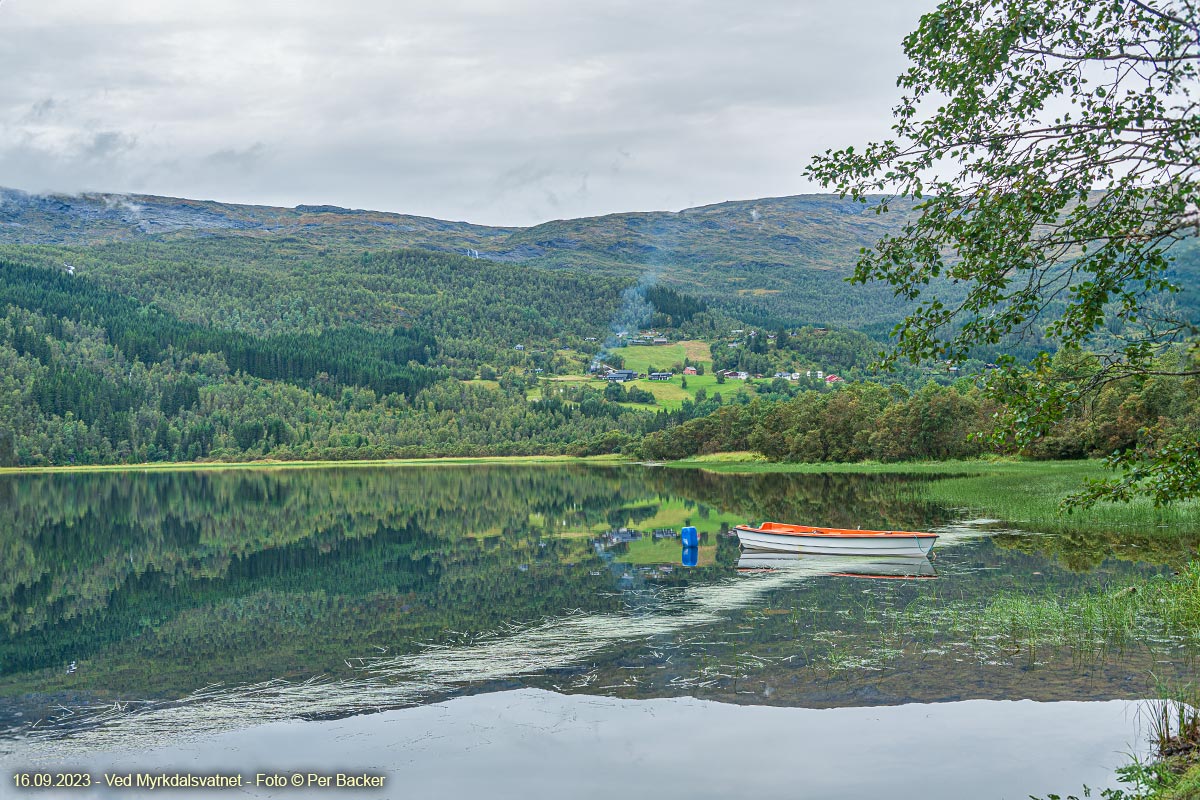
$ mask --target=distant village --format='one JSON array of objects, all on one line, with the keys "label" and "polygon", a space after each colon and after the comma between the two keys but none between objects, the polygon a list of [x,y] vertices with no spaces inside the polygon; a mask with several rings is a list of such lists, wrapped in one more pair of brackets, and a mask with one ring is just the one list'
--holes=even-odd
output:
[{"label": "distant village", "polygon": [[[622,383],[644,378],[654,381],[670,381],[676,374],[672,371],[657,371],[644,375],[634,370],[614,367],[597,359],[589,369],[589,373],[612,382]],[[671,344],[670,340],[656,331],[650,330],[632,336],[627,332],[622,331],[615,334],[618,341],[618,347],[631,346],[661,346]],[[803,372],[776,372],[769,377],[799,382],[800,378],[822,380],[828,385],[844,382],[844,379],[835,374],[826,375],[824,371],[808,369]],[[769,376],[731,369],[717,371],[712,374],[721,376],[726,380],[738,380],[763,379]],[[681,370],[684,377],[698,375],[696,366],[686,366]],[[742,333],[742,330],[734,330],[734,334]],[[768,338],[773,339],[775,334],[769,334]],[[758,335],[752,330],[751,336]],[[731,348],[737,343],[730,343]],[[596,340],[591,336],[590,341]]]},{"label": "distant village", "polygon": [[[627,367],[619,353],[620,348],[668,346],[675,343],[668,335],[653,329],[634,332],[618,331],[603,345],[596,336],[586,337],[584,341],[603,350],[591,362],[585,373],[595,379],[618,383],[627,383],[639,380],[670,382],[680,375],[685,379],[691,376],[704,375],[707,365],[689,364],[686,358],[676,362],[670,370],[651,369],[644,373]],[[776,363],[774,371],[752,372],[745,369],[746,364],[739,364],[739,369],[713,369],[709,374],[718,377],[718,381],[785,380],[793,384],[835,386],[846,383],[845,377],[810,363],[792,366]],[[755,352],[764,352],[755,346],[760,336],[762,342],[775,342],[778,335],[797,336],[802,332],[782,330],[778,333],[734,328],[711,345],[715,348],[743,348]],[[941,375],[943,380],[953,380],[963,375],[998,369],[992,362],[962,365],[951,361],[925,363],[918,368],[926,375]],[[804,334],[822,337],[832,332],[821,325],[804,329]],[[530,366],[525,372],[530,375],[542,375],[546,370]],[[514,350],[525,353],[527,344],[515,344]],[[861,379],[861,375],[851,367],[851,380]],[[533,353],[547,352],[539,349]]]}]

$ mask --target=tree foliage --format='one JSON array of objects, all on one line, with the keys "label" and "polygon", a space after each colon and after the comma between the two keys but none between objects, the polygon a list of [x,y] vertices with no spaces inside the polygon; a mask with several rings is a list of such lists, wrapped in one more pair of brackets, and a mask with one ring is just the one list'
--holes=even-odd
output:
[{"label": "tree foliage", "polygon": [[[434,338],[420,329],[399,327],[382,335],[352,326],[312,333],[282,333],[266,337],[196,325],[85,280],[69,277],[60,272],[0,261],[0,307],[9,305],[101,327],[110,342],[130,357],[146,362],[160,361],[169,350],[185,353],[220,353],[232,370],[263,378],[306,384],[322,375],[335,383],[368,386],[380,393],[402,393],[411,395],[442,377],[438,372],[420,367],[437,347]],[[29,352],[45,361],[50,352],[46,342],[25,329],[15,334],[14,343],[19,353]]]},{"label": "tree foliage", "polygon": [[[637,448],[642,458],[673,459],[727,451],[754,450],[773,460],[804,462],[850,462],[872,459],[886,462],[965,458],[983,455],[1018,455],[1035,459],[1081,459],[1113,452],[1166,451],[1186,471],[1193,452],[1168,443],[1180,442],[1200,427],[1200,376],[1150,375],[1108,384],[1090,402],[1073,408],[1041,437],[1027,442],[995,430],[999,405],[969,379],[945,387],[931,382],[911,393],[900,384],[855,383],[830,391],[801,390],[792,396],[759,396],[747,405],[724,406],[705,416],[648,434]],[[1097,356],[1062,352],[1050,363],[1049,370],[1058,375],[1069,374]],[[1183,371],[1181,352],[1168,354],[1155,372]]]},{"label": "tree foliage", "polygon": [[[1061,348],[1098,350],[1086,370],[1066,377],[1043,355],[1024,367],[1011,358],[991,389],[1008,407],[1000,433],[1028,444],[1109,383],[1151,373],[1167,348],[1196,334],[1193,322],[1175,301],[1174,257],[1200,230],[1200,116],[1197,112],[1197,80],[1200,67],[1200,16],[1193,0],[1053,0],[1033,4],[1011,0],[945,0],[903,42],[913,64],[898,80],[904,96],[894,110],[893,137],[866,147],[827,152],[808,167],[812,177],[885,213],[897,198],[918,198],[920,216],[862,253],[853,277],[855,282],[884,281],[917,307],[896,330],[897,346],[890,359],[964,359],[979,345],[993,345],[1041,326]],[[1159,503],[1200,493],[1199,438],[1193,431],[1142,449],[1115,451],[1111,462],[1126,469],[1125,476],[1090,486],[1079,500],[1124,499],[1148,491]],[[953,299],[929,287],[945,280],[962,292]],[[1189,374],[1191,361],[1175,374]]]}]

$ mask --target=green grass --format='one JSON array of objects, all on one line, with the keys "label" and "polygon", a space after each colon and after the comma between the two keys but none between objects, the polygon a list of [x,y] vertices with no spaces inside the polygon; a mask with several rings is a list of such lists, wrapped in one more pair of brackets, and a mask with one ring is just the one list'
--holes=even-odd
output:
[{"label": "green grass", "polygon": [[821,462],[817,463],[788,463],[746,459],[743,454],[716,453],[670,463],[668,466],[687,468],[702,466],[708,471],[726,473],[796,473],[815,474],[838,473],[881,474],[978,474],[984,470],[994,468],[1006,469],[1012,465],[1059,463],[1082,463],[1069,462],[967,461],[939,461],[884,463],[871,461],[851,463]]},{"label": "green grass", "polygon": [[732,464],[742,465],[749,464],[769,464],[765,456],[752,451],[733,451],[711,454],[701,455],[671,463],[670,466],[699,466],[706,467],[711,465]]},{"label": "green grass", "polygon": [[1067,462],[1018,462],[983,466],[982,474],[937,480],[924,488],[924,496],[940,505],[975,510],[1017,524],[1026,524],[1042,530],[1053,529],[1058,531],[1103,529],[1114,531],[1137,529],[1144,530],[1151,526],[1166,529],[1185,529],[1200,530],[1200,504],[1194,501],[1156,508],[1148,499],[1139,499],[1127,504],[1099,503],[1089,509],[1077,509],[1067,515],[1059,506],[1064,499],[1082,487],[1084,479],[1104,477],[1110,473],[1100,461],[1072,461]]},{"label": "green grass", "polygon": [[[707,344],[699,341],[685,341],[673,345],[653,346],[627,346],[616,351],[624,360],[625,368],[646,374],[653,368],[664,371],[672,369],[673,365],[682,362],[686,356],[695,364],[703,366],[705,374],[684,376],[678,373],[669,381],[651,381],[647,379],[640,379],[629,384],[651,392],[657,400],[657,406],[639,406],[651,410],[662,408],[673,411],[679,409],[685,399],[694,401],[699,390],[704,389],[710,398],[719,392],[725,402],[754,381],[730,381],[720,384],[712,373],[711,353]],[[686,388],[682,386],[684,377],[688,383]]]},{"label": "green grass", "polygon": [[649,373],[651,365],[659,370],[670,370],[675,363],[682,364],[685,358],[690,358],[693,363],[703,364],[708,372],[711,365],[711,352],[707,344],[699,341],[687,341],[669,345],[626,346],[614,351],[623,359],[625,368]]},{"label": "green grass", "polygon": [[1180,775],[1175,783],[1147,797],[1147,800],[1192,800],[1200,800],[1200,760],[1185,768],[1184,772]]},{"label": "green grass", "polygon": [[[678,410],[685,400],[695,401],[698,391],[704,389],[710,398],[719,393],[725,403],[755,381],[730,381],[720,384],[712,373],[711,356],[708,344],[698,341],[685,341],[673,345],[657,346],[632,346],[620,348],[617,352],[623,357],[625,368],[648,374],[652,369],[666,371],[687,357],[695,364],[702,365],[706,374],[685,376],[678,372],[670,381],[653,381],[644,378],[633,381],[626,385],[648,391],[655,397],[656,404],[622,403],[623,407],[641,411]],[[560,383],[584,382],[601,391],[606,384],[600,379],[576,375],[551,376],[540,386],[529,389],[526,394],[528,401],[543,397],[544,387]],[[686,376],[687,388],[682,384]]]}]

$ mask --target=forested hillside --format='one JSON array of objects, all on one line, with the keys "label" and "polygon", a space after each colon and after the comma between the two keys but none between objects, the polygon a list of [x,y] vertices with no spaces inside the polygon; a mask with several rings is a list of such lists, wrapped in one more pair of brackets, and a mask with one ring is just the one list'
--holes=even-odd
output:
[{"label": "forested hillside", "polygon": [[58,272],[70,263],[76,276],[158,307],[196,325],[229,329],[258,336],[315,334],[351,325],[373,331],[415,328],[433,335],[440,345],[429,353],[436,363],[449,367],[501,366],[553,360],[549,352],[565,347],[575,351],[596,349],[584,339],[606,337],[628,281],[543,270],[418,250],[342,253],[295,241],[222,237],[193,240],[104,244],[91,247],[0,248],[0,254]]},{"label": "forested hillside", "polygon": [[[870,396],[900,404],[927,382],[976,381],[1001,354],[1026,359],[1055,345],[1035,327],[957,364],[921,364],[882,376],[872,366],[886,332],[906,307],[882,288],[851,287],[843,281],[859,250],[905,217],[908,209],[882,216],[832,197],[796,197],[726,204],[672,213],[624,214],[510,230],[324,207],[276,209],[158,198],[50,197],[0,193],[0,466],[210,459],[295,459],[507,454],[641,452],[650,457],[748,447],[782,458],[902,457],[881,445],[815,448],[809,434],[784,424],[785,450],[741,429],[769,430],[778,414],[762,404],[839,404],[823,374],[905,387]],[[627,389],[583,377],[590,364],[624,362],[616,333],[648,328],[699,348],[699,362],[651,348],[637,358],[680,373],[687,364],[709,371],[672,385],[642,382]],[[1163,299],[1197,313],[1198,248],[1189,247],[1172,274],[1185,291]],[[855,434],[906,435],[883,424],[883,406]],[[971,388],[954,426],[979,410],[982,396]],[[765,377],[725,386],[718,369]],[[976,448],[948,429],[957,455]],[[842,422],[804,411],[832,432]]]},{"label": "forested hillside", "polygon": [[[455,254],[486,262],[498,262],[628,280],[647,277],[706,299],[719,309],[759,326],[816,324],[886,332],[908,309],[886,286],[851,286],[845,283],[862,249],[875,243],[881,235],[898,231],[914,217],[911,202],[890,202],[888,214],[876,214],[873,207],[829,195],[808,195],[729,202],[672,212],[644,212],[548,222],[528,228],[493,227],[401,214],[323,206],[277,208],[160,197],[115,195],[45,196],[0,189],[0,244],[74,246],[55,255],[83,260],[81,247],[104,243],[173,242],[174,247],[149,253],[121,247],[106,249],[100,259],[125,261],[162,256],[174,260],[209,248],[214,238],[230,241],[215,247],[228,260],[256,259],[252,241],[263,240],[259,251],[303,262],[314,258],[401,249]],[[1200,248],[1183,248],[1175,276],[1183,285],[1200,286]],[[958,296],[955,286],[940,287],[949,301]],[[1200,303],[1189,294],[1180,301],[1198,311]],[[304,316],[306,309],[286,308],[277,313]]]},{"label": "forested hillside", "polygon": [[[373,329],[349,326],[312,333],[273,333],[262,336],[184,321],[170,313],[58,271],[0,261],[0,466],[272,457],[294,459],[543,453],[592,453],[616,451],[645,433],[715,409],[713,403],[657,414],[626,407],[588,386],[576,388],[570,397],[528,402],[525,392],[536,380],[529,369],[510,369],[491,382],[466,382],[450,378],[446,369],[426,365],[441,352],[437,338],[419,327]],[[485,328],[477,332],[481,343],[496,333]]]},{"label": "forested hillside", "polygon": [[[157,197],[116,195],[42,196],[0,189],[0,244],[92,246],[99,243],[161,241],[181,243],[218,237],[267,240],[267,249],[280,248],[304,259],[302,244],[313,245],[323,254],[414,248],[490,261],[627,279],[650,275],[664,284],[705,297],[726,311],[763,324],[785,321],[857,326],[899,320],[904,306],[881,287],[849,288],[843,283],[861,248],[906,221],[907,209],[894,206],[891,214],[879,215],[859,204],[824,194],[732,202],[675,212],[648,212],[549,222],[528,228],[499,228],[396,214],[311,205],[285,209]],[[68,258],[81,258],[77,249],[64,252]],[[184,244],[173,255],[193,249]],[[120,247],[109,252],[121,259]]]}]

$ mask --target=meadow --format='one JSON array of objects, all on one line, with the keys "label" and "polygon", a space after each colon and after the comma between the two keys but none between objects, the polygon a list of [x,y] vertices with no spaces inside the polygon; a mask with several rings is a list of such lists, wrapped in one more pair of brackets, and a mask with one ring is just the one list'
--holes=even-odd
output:
[{"label": "meadow", "polygon": [[709,344],[699,341],[683,341],[672,345],[648,346],[627,346],[615,351],[623,358],[625,368],[634,370],[642,374],[648,374],[653,371],[669,371],[677,364],[682,364],[686,358],[696,365],[702,367],[705,375],[684,375],[677,371],[670,381],[652,381],[647,378],[639,379],[628,384],[651,392],[658,403],[654,406],[628,404],[630,408],[678,410],[685,400],[696,401],[697,392],[703,390],[709,398],[720,393],[725,403],[755,381],[730,380],[720,383],[712,371],[712,357]]}]

